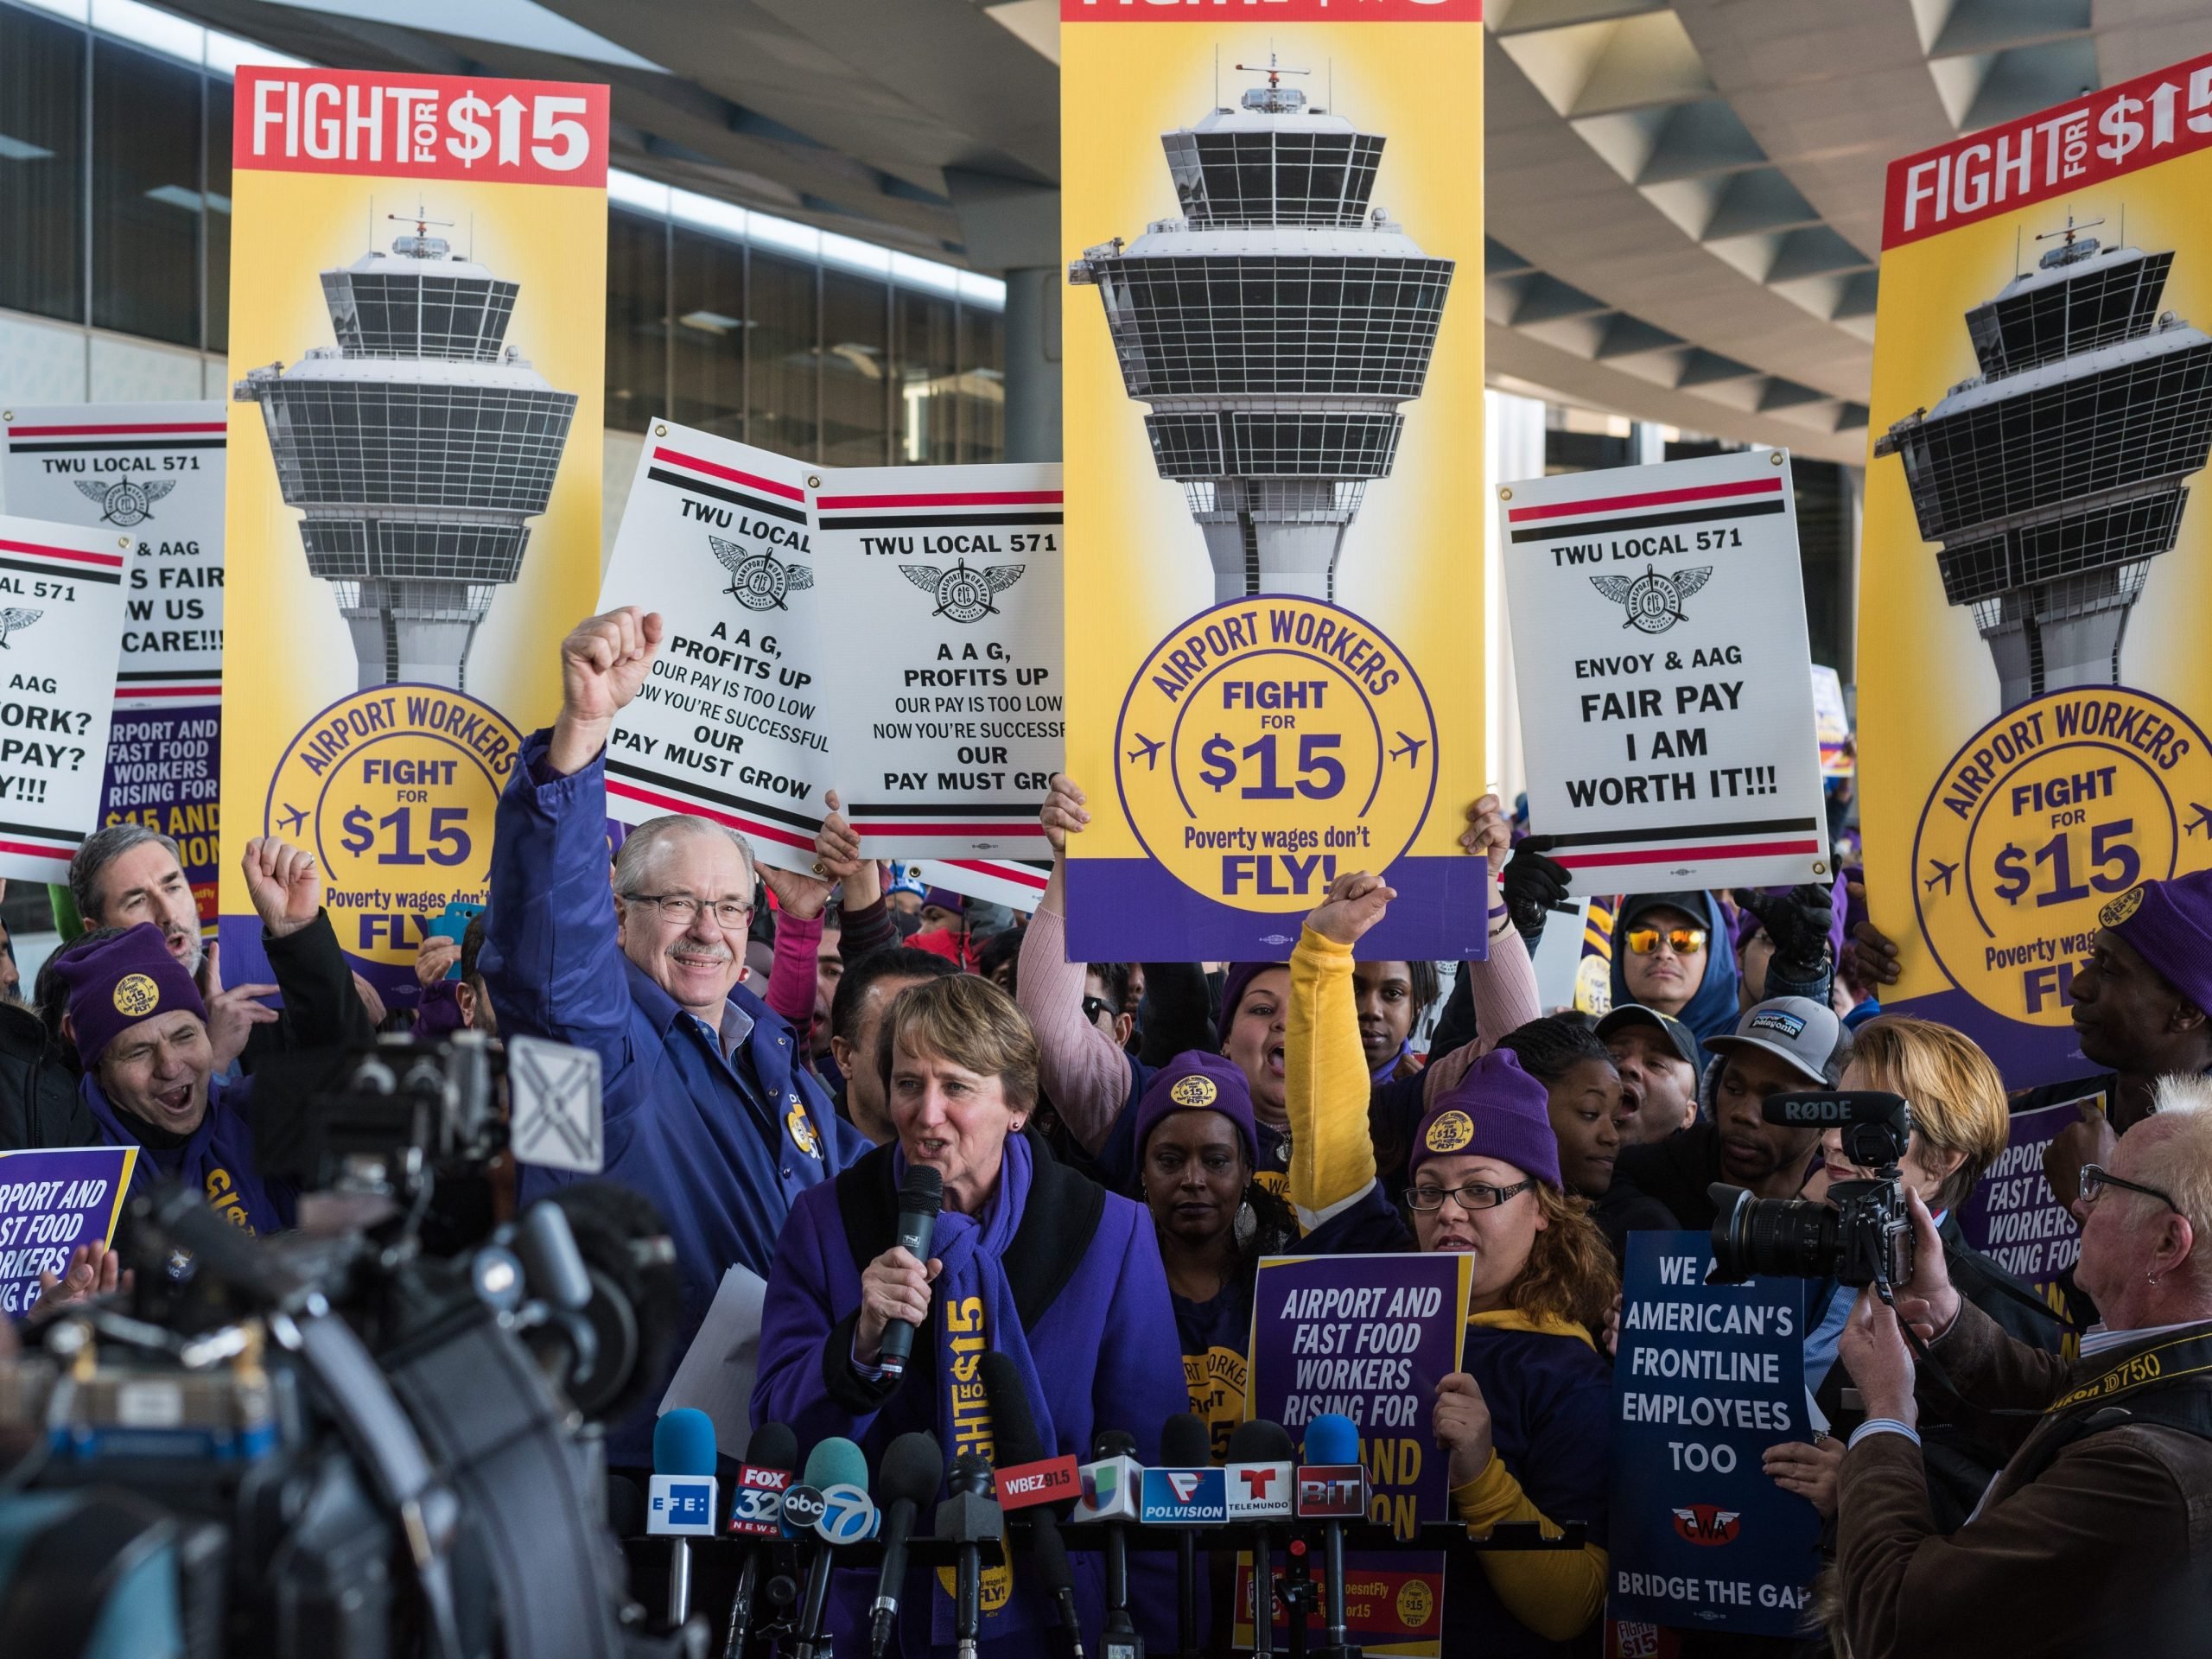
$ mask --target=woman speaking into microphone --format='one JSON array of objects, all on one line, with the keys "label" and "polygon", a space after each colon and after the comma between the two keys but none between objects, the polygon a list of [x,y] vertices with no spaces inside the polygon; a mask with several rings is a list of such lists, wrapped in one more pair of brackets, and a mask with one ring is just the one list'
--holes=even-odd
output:
[{"label": "woman speaking into microphone", "polygon": [[1441,1383],[1431,1420],[1436,1446],[1448,1459],[1453,1514],[1478,1538],[1503,1522],[1586,1522],[1589,1541],[1581,1550],[1449,1552],[1445,1605],[1471,1653],[1536,1656],[1574,1652],[1603,1608],[1608,1558],[1604,1548],[1611,1370],[1593,1341],[1618,1287],[1609,1249],[1584,1200],[1565,1192],[1546,1089],[1503,1049],[1480,1056],[1456,1084],[1439,1090],[1412,1141],[1404,1211],[1390,1205],[1376,1179],[1366,1109],[1369,1085],[1351,988],[1352,949],[1395,895],[1377,876],[1340,874],[1306,924],[1292,959],[1286,1098],[1293,1131],[1289,1195],[1311,1224],[1301,1249],[1309,1255],[1414,1249],[1465,1253],[1473,1258],[1464,1369]]},{"label": "woman speaking into microphone", "polygon": [[[936,1436],[949,1464],[965,1452],[995,1458],[993,1408],[979,1363],[986,1351],[1005,1354],[1019,1375],[1045,1455],[1088,1458],[1098,1432],[1120,1429],[1135,1438],[1140,1461],[1154,1461],[1163,1422],[1188,1408],[1174,1319],[1150,1216],[1052,1159],[1025,1126],[1037,1103],[1037,1044],[1027,1022],[1004,992],[982,978],[963,976],[918,983],[900,995],[883,1020],[877,1054],[896,1139],[798,1200],[779,1241],[766,1294],[753,1420],[791,1424],[803,1446],[836,1434],[857,1440],[874,1465],[894,1437],[916,1429]],[[996,1567],[984,1574],[981,1650],[1011,1655],[1051,1651],[1056,1613],[1033,1574]],[[952,1583],[915,1567],[902,1587],[895,1651],[911,1656],[954,1649]],[[932,1167],[942,1179],[943,1204],[924,1262],[897,1244],[901,1186],[914,1166]],[[865,1652],[874,1572],[842,1571],[832,1586],[830,1627],[840,1651]],[[1103,1602],[1096,1555],[1077,1553],[1076,1590],[1087,1649],[1095,1643]],[[899,1325],[913,1327],[910,1359],[886,1366],[885,1334]],[[1131,1596],[1139,1607],[1172,1606],[1172,1595]]]}]

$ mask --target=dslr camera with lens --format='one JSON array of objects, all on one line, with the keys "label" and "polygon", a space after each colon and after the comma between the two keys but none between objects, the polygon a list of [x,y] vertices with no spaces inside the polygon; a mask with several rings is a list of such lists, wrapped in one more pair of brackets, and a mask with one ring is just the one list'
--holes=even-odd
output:
[{"label": "dslr camera with lens", "polygon": [[1742,1188],[1716,1182],[1708,1189],[1719,1211],[1712,1230],[1713,1261],[1709,1283],[1740,1283],[1756,1275],[1836,1279],[1843,1287],[1896,1286],[1911,1278],[1914,1232],[1898,1165],[1910,1142],[1910,1105],[1902,1096],[1881,1090],[1801,1092],[1771,1096],[1762,1106],[1765,1122],[1795,1128],[1841,1131],[1844,1159],[1858,1167],[1875,1169],[1875,1179],[1836,1181],[1828,1188],[1828,1202],[1757,1198]]}]

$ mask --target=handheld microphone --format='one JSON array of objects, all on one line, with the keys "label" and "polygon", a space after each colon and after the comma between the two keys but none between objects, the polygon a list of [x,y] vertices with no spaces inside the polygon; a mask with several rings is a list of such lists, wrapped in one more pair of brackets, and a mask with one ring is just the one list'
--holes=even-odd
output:
[{"label": "handheld microphone", "polygon": [[1298,1469],[1300,1515],[1322,1516],[1325,1550],[1324,1591],[1326,1605],[1322,1654],[1343,1655],[1347,1649],[1342,1520],[1365,1516],[1368,1485],[1360,1459],[1357,1427],[1341,1414],[1326,1413],[1315,1416],[1307,1425],[1304,1447],[1306,1462]]},{"label": "handheld microphone", "polygon": [[1163,1467],[1144,1471],[1142,1518],[1145,1523],[1177,1525],[1179,1652],[1187,1656],[1198,1653],[1196,1538],[1192,1525],[1226,1522],[1226,1487],[1223,1471],[1211,1465],[1211,1430],[1206,1420],[1187,1412],[1166,1419],[1160,1440]]},{"label": "handheld microphone", "polygon": [[873,1508],[866,1496],[867,1469],[864,1454],[855,1442],[842,1437],[830,1437],[818,1443],[807,1455],[803,1484],[785,1494],[783,1520],[785,1533],[810,1536],[815,1541],[808,1567],[795,1652],[802,1659],[829,1659],[829,1645],[822,1637],[834,1547],[864,1538],[872,1528]]},{"label": "handheld microphone", "polygon": [[[1052,1598],[1076,1659],[1084,1659],[1072,1576],[1053,1498],[1074,1486],[1073,1459],[1047,1460],[1019,1369],[1005,1353],[991,1350],[980,1356],[979,1369],[992,1415],[995,1440],[1002,1462],[996,1480],[1001,1506],[1029,1508],[1029,1547],[1043,1586]],[[1010,1484],[1020,1493],[1018,1503],[1010,1503],[1006,1494]]]},{"label": "handheld microphone", "polygon": [[797,1462],[797,1439],[789,1426],[768,1422],[754,1430],[748,1442],[728,1524],[728,1535],[744,1541],[744,1554],[727,1630],[723,1652],[724,1659],[740,1659],[751,1626],[761,1562],[769,1545],[765,1541],[779,1537],[783,1495],[791,1483],[793,1465]]},{"label": "handheld microphone", "polygon": [[1134,1458],[1135,1438],[1123,1431],[1108,1430],[1095,1436],[1093,1461],[1081,1466],[1082,1496],[1076,1505],[1075,1517],[1105,1522],[1105,1588],[1107,1605],[1101,1630],[1101,1659],[1145,1659],[1145,1643],[1128,1611],[1127,1541],[1123,1522],[1136,1518],[1136,1491],[1141,1475]]},{"label": "handheld microphone", "polygon": [[[896,1243],[926,1266],[936,1221],[942,1206],[942,1176],[934,1166],[915,1164],[908,1166],[899,1193]],[[911,1322],[893,1321],[887,1325],[882,1338],[877,1364],[888,1376],[901,1376],[909,1357],[916,1328]]]},{"label": "handheld microphone", "polygon": [[1255,1659],[1273,1654],[1274,1582],[1268,1521],[1294,1516],[1294,1449],[1287,1432],[1278,1424],[1254,1419],[1239,1425],[1229,1441],[1226,1475],[1230,1519],[1253,1521],[1253,1596]]},{"label": "handheld microphone", "polygon": [[872,1616],[870,1648],[874,1659],[882,1659],[895,1624],[906,1568],[908,1541],[922,1507],[934,1503],[945,1475],[943,1454],[933,1435],[912,1431],[893,1440],[885,1452],[875,1487],[884,1511],[884,1553]]},{"label": "handheld microphone", "polygon": [[950,1496],[938,1505],[935,1519],[935,1536],[957,1545],[956,1582],[956,1637],[958,1659],[975,1659],[980,1633],[982,1544],[1003,1539],[1003,1511],[989,1495],[993,1490],[990,1465],[973,1452],[963,1452],[956,1459],[950,1482]]},{"label": "handheld microphone", "polygon": [[662,1414],[656,1422],[653,1437],[654,1472],[651,1478],[647,1516],[647,1535],[672,1536],[668,1596],[668,1624],[671,1628],[682,1625],[689,1616],[690,1595],[690,1536],[713,1536],[717,1498],[715,1438],[712,1421],[702,1410],[679,1407]]}]

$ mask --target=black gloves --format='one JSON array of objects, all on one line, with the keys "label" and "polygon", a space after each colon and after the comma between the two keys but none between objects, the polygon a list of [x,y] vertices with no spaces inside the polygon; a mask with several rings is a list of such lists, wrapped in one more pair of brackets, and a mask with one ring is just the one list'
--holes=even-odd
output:
[{"label": "black gloves", "polygon": [[1818,973],[1827,963],[1834,914],[1832,887],[1825,883],[1803,883],[1779,895],[1756,890],[1735,889],[1732,896],[1739,907],[1756,916],[1773,943],[1776,959],[1787,965],[1809,971],[1790,977],[1802,977]]},{"label": "black gloves", "polygon": [[1550,836],[1529,836],[1514,848],[1500,875],[1501,885],[1510,918],[1532,951],[1541,937],[1548,912],[1572,912],[1573,906],[1567,900],[1571,875],[1568,870],[1544,855],[1556,842]]}]

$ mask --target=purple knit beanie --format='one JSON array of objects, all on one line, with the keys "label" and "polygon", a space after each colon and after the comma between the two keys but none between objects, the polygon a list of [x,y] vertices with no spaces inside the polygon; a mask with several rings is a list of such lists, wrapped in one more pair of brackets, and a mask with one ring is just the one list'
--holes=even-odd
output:
[{"label": "purple knit beanie", "polygon": [[2193,1006],[2212,1014],[2212,871],[2196,871],[2163,880],[2147,881],[2120,895],[2101,910],[2100,922],[2116,932]]},{"label": "purple knit beanie", "polygon": [[169,952],[162,931],[152,923],[142,923],[115,937],[67,950],[54,960],[54,970],[68,988],[67,1012],[78,1051],[87,1070],[95,1065],[107,1046],[127,1028],[161,1014],[186,1010],[205,1021],[207,1008],[194,979]]},{"label": "purple knit beanie", "polygon": [[1134,1128],[1137,1155],[1141,1163],[1149,1135],[1164,1117],[1182,1110],[1206,1109],[1221,1113],[1236,1127],[1250,1164],[1258,1166],[1256,1135],[1248,1081],[1240,1067],[1223,1056],[1189,1050],[1174,1057],[1153,1079],[1138,1103]]},{"label": "purple knit beanie", "polygon": [[1548,1116],[1547,1086],[1524,1071],[1516,1055],[1501,1048],[1478,1057],[1458,1084],[1442,1094],[1420,1127],[1408,1161],[1408,1179],[1430,1156],[1459,1154],[1494,1158],[1512,1165],[1557,1190],[1561,1185],[1558,1141]]}]

